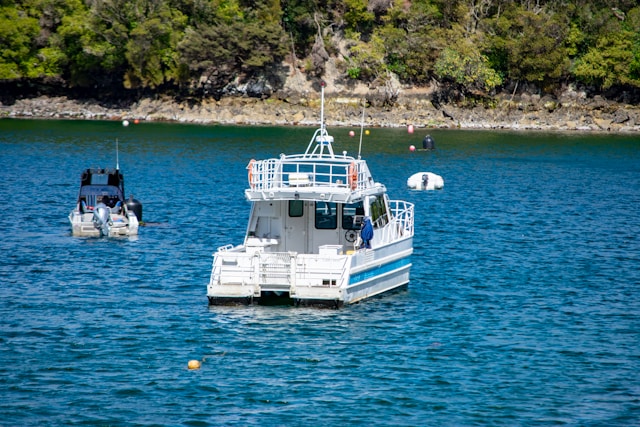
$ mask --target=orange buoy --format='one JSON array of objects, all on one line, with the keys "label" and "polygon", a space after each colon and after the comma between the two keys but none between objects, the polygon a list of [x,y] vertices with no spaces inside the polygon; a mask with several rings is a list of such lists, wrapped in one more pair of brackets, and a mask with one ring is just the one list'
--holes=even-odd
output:
[{"label": "orange buoy", "polygon": [[201,362],[198,360],[190,360],[188,363],[188,369],[192,370],[195,369],[199,369],[201,366]]}]

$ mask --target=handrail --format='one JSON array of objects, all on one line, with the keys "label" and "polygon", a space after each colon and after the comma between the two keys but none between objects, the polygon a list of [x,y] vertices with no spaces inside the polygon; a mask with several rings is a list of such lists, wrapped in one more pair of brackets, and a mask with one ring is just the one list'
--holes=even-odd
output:
[{"label": "handrail", "polygon": [[249,185],[252,190],[262,191],[293,187],[345,187],[353,190],[366,188],[373,185],[366,163],[362,160],[357,160],[347,156],[330,158],[326,157],[316,157],[312,159],[293,156],[284,156],[279,159],[254,160],[249,163],[248,170]]}]

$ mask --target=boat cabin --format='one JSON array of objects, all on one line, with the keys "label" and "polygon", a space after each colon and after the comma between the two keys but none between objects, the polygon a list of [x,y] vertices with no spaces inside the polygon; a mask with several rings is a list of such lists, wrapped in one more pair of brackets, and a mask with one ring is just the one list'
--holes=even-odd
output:
[{"label": "boat cabin", "polygon": [[370,217],[374,230],[383,228],[389,217],[386,195],[371,196],[359,201],[348,203],[312,200],[272,200],[255,202],[251,214],[245,242],[247,248],[267,252],[290,252],[318,254],[329,247],[346,251],[357,249],[359,235],[365,216]]},{"label": "boat cabin", "polygon": [[124,179],[122,174],[119,170],[111,168],[99,169],[101,168],[91,168],[84,170],[81,176],[81,186],[79,191],[78,202],[80,212],[93,211],[100,201],[110,208],[116,208],[120,206],[124,203]]}]

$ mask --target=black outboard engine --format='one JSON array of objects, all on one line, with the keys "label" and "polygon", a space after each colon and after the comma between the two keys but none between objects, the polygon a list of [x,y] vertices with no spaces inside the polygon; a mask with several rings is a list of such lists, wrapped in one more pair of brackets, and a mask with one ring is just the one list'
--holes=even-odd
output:
[{"label": "black outboard engine", "polygon": [[422,175],[422,179],[423,189],[427,189],[428,185],[429,178],[427,173],[426,175],[426,173]]},{"label": "black outboard engine", "polygon": [[427,135],[423,140],[423,149],[430,150],[436,149],[435,148],[435,142],[431,136],[429,135]]},{"label": "black outboard engine", "polygon": [[141,202],[133,198],[133,195],[130,195],[126,202],[126,204],[127,210],[133,212],[136,216],[139,222],[142,222],[142,214],[143,210]]}]

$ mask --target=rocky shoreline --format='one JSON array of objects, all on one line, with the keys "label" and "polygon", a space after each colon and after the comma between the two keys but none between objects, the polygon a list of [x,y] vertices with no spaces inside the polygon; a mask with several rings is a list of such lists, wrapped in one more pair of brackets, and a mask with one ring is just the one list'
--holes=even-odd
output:
[{"label": "rocky shoreline", "polygon": [[[598,96],[590,98],[578,92],[568,92],[557,99],[526,94],[497,96],[491,106],[460,107],[452,104],[434,106],[427,93],[408,90],[399,94],[397,101],[392,107],[367,107],[365,121],[368,127],[401,127],[412,125],[417,128],[503,129],[508,130],[583,131],[622,133],[640,132],[640,108],[636,105],[616,103]],[[10,105],[0,105],[0,118],[33,118],[56,119],[156,121],[210,124],[267,125],[316,125],[319,119],[320,101],[317,93],[307,92],[302,94],[275,95],[266,99],[253,98],[244,96],[205,99],[197,102],[177,102],[170,98],[145,98],[126,106],[103,105],[97,100],[46,96],[18,99]],[[353,93],[346,95],[335,92],[326,96],[325,109],[326,125],[340,127],[359,126],[361,121],[363,97]]]}]

